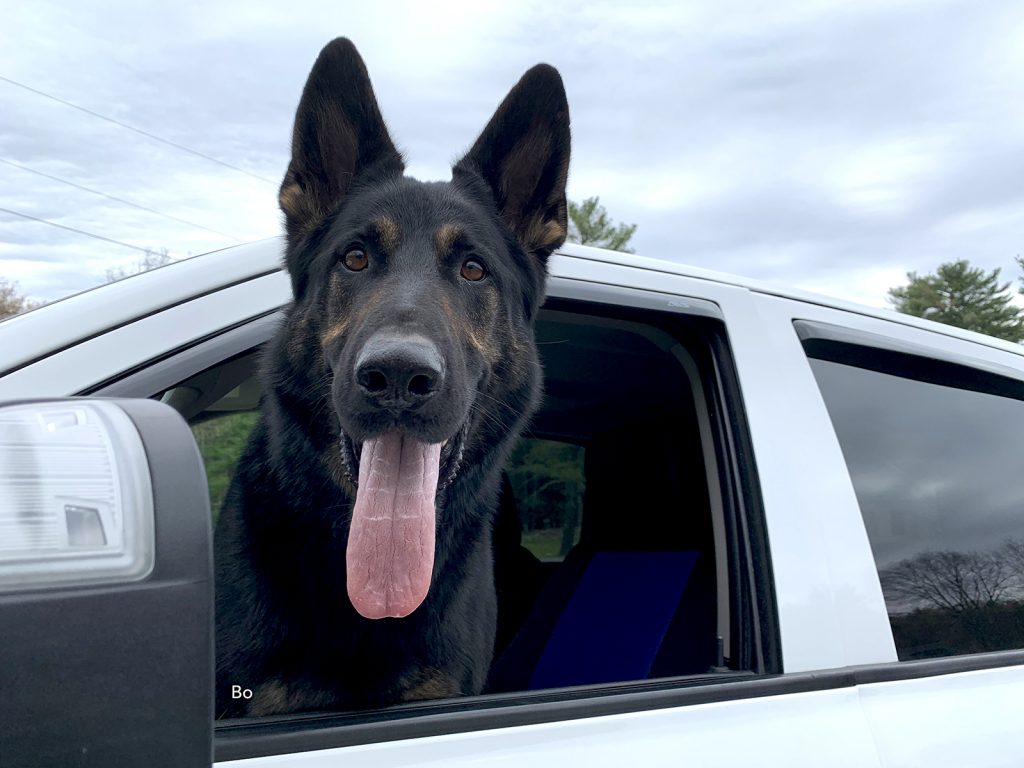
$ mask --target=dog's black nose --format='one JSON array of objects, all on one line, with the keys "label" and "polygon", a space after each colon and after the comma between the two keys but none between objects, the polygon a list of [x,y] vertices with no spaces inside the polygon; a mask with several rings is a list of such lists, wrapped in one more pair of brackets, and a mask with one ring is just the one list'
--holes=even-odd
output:
[{"label": "dog's black nose", "polygon": [[440,389],[444,379],[444,366],[442,357],[434,344],[422,336],[406,336],[374,335],[366,344],[357,359],[355,369],[356,381],[367,397],[379,405],[408,408],[420,404],[431,397]]}]

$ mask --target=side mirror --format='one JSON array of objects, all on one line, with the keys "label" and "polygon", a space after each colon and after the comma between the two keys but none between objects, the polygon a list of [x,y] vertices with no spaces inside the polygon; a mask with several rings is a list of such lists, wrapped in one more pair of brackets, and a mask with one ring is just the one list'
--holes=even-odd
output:
[{"label": "side mirror", "polygon": [[62,399],[0,403],[0,762],[5,766],[211,766],[212,757],[214,655],[212,541],[209,501],[203,462],[186,422],[170,407],[150,400]]}]

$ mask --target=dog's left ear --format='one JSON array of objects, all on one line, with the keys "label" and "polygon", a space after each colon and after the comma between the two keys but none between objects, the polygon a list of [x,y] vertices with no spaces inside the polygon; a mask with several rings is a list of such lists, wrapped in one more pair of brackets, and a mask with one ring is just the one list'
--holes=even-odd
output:
[{"label": "dog's left ear", "polygon": [[567,216],[566,185],[570,153],[570,122],[565,90],[557,70],[548,65],[540,64],[528,70],[504,100],[469,152],[453,168],[453,178],[456,182],[471,183],[474,177],[484,181],[493,196],[499,214],[527,251],[545,261],[550,253],[564,242],[567,234]]}]

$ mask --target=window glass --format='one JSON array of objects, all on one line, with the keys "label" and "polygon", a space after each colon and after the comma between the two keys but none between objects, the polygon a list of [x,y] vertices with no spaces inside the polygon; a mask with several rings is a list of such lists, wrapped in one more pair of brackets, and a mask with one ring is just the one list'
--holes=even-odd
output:
[{"label": "window glass", "polygon": [[[634,319],[594,318],[558,310],[543,316],[537,333],[545,374],[545,402],[505,462],[492,530],[496,623],[487,692],[500,693],[726,673],[750,668],[753,649],[746,644],[748,635],[731,631],[729,582],[724,578],[727,542],[716,534],[732,511],[712,502],[708,481],[718,482],[713,450],[700,426],[714,415],[704,409],[716,402],[693,394],[702,381],[697,367],[709,364],[705,338],[680,327],[680,337]],[[255,373],[255,355],[246,353],[199,372],[158,395],[189,421],[206,467],[215,522],[259,416],[260,388]],[[293,705],[296,712],[321,707],[317,700]],[[446,697],[445,689],[425,698]]]},{"label": "window glass", "polygon": [[258,419],[258,412],[252,411],[241,412],[220,412],[190,425],[204,462],[208,481],[212,514],[215,522],[219,513],[236,465],[248,442],[248,438]]},{"label": "window glass", "polygon": [[824,360],[810,360],[848,465],[881,580],[900,659],[914,659],[1024,647],[1024,450],[1024,402],[986,392],[979,371],[971,390],[946,386],[933,377],[910,378]]},{"label": "window glass", "polygon": [[522,544],[541,561],[561,561],[579,540],[585,483],[584,476],[584,449],[578,445],[542,439],[522,439],[512,453],[507,470],[514,494],[522,531]]}]

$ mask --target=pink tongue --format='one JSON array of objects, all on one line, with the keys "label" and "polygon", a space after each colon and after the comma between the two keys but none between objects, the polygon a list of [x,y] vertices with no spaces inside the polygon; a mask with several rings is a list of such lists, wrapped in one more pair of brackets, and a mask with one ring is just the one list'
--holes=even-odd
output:
[{"label": "pink tongue", "polygon": [[422,603],[429,589],[433,567],[435,542],[435,497],[438,480],[441,444],[425,444],[395,432],[367,441],[362,448],[356,501],[354,505],[347,550],[347,582],[349,598],[357,611],[366,618],[403,617],[409,615]]}]

